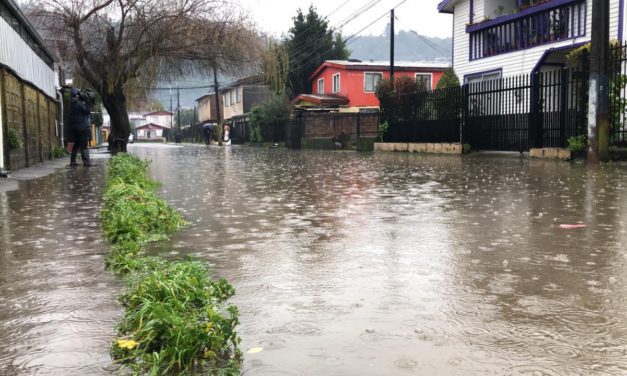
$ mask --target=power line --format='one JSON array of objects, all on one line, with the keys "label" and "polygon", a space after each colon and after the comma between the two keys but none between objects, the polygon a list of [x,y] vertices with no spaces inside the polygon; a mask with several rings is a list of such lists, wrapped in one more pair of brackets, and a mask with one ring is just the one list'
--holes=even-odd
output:
[{"label": "power line", "polygon": [[412,33],[421,40],[428,46],[432,48],[435,51],[446,56],[446,57],[451,58],[451,52],[440,48],[440,47],[436,46],[429,41],[428,39],[423,36],[418,34],[415,30],[411,30]]},{"label": "power line", "polygon": [[[359,17],[373,6],[381,2],[383,0],[371,0],[371,1],[340,21],[336,26],[331,27],[329,31],[333,33],[347,25]],[[327,36],[327,32],[324,32],[322,35],[312,40],[307,43],[300,46],[293,51],[292,50],[292,54],[299,55],[304,52],[309,50],[314,44],[320,41]],[[298,64],[309,57],[315,50],[305,56],[301,57],[300,61],[296,60]]]},{"label": "power line", "polygon": [[[389,12],[387,11],[384,13],[372,22],[370,23],[365,27],[361,29],[357,32],[347,38],[344,39],[344,42],[348,44],[350,40],[355,38],[358,34],[362,32],[389,14]],[[402,0],[402,1],[397,4],[397,5],[392,8],[395,9],[399,7],[404,4],[407,0]],[[294,69],[300,69],[308,64],[306,63],[298,66]],[[333,50],[332,49],[332,48],[325,51],[324,52],[325,54]]]}]

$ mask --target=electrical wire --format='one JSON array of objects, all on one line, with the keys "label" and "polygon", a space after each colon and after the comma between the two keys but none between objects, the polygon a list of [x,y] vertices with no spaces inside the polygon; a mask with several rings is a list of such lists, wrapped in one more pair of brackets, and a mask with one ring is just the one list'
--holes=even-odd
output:
[{"label": "electrical wire", "polygon": [[[370,23],[365,27],[361,29],[347,38],[344,39],[345,44],[346,43],[352,39],[354,39],[357,35],[365,30],[383,18],[389,14],[389,12],[387,11],[378,17],[372,22]],[[403,0],[391,9],[395,9],[399,7],[409,0]],[[306,66],[309,63],[305,63],[298,66],[294,69],[300,69]],[[324,54],[328,53],[332,51],[332,48],[323,51]]]}]

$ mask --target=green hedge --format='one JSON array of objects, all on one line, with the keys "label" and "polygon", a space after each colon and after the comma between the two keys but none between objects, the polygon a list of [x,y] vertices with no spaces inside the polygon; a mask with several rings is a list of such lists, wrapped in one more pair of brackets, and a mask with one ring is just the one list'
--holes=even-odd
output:
[{"label": "green hedge", "polygon": [[224,280],[212,281],[207,264],[199,261],[170,261],[157,257],[144,257],[144,247],[147,242],[164,239],[171,233],[181,228],[185,223],[181,216],[155,194],[157,183],[147,178],[148,163],[128,154],[119,154],[111,160],[105,192],[105,204],[101,213],[102,225],[106,240],[111,243],[112,249],[107,258],[107,266],[118,274],[124,276],[127,287],[120,300],[125,309],[124,317],[118,328],[118,337],[112,346],[112,357],[127,367],[135,374],[187,374],[195,372],[214,375],[238,375],[241,362],[241,351],[237,348],[240,341],[235,329],[239,322],[237,307],[226,302],[236,291]]}]

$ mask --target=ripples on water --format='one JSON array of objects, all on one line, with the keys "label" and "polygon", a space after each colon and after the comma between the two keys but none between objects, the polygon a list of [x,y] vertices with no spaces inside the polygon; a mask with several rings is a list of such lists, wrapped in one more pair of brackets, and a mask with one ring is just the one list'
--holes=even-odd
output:
[{"label": "ripples on water", "polygon": [[[241,315],[242,348],[264,347],[262,352],[245,356],[244,375],[475,375],[622,375],[627,373],[627,274],[627,166],[618,164],[595,170],[560,162],[521,160],[517,158],[467,158],[390,154],[363,154],[232,147],[158,149],[134,146],[133,153],[153,160],[152,176],[163,183],[161,193],[193,223],[166,244],[155,245],[153,252],[171,251],[172,258],[190,255],[210,261],[217,275],[234,283]],[[100,242],[93,207],[100,204],[99,190],[90,188],[78,215],[68,220],[67,205],[50,208],[51,195],[60,195],[59,201],[68,203],[72,192],[61,188],[64,171],[44,181],[47,187],[8,195],[0,205],[12,221],[4,221],[1,257],[13,262],[0,264],[0,288],[22,289],[0,297],[0,371],[37,370],[90,370],[82,374],[108,373],[108,343],[118,310],[113,276],[102,270],[105,247]],[[66,343],[66,325],[75,329],[84,343]],[[40,231],[58,246],[36,249]],[[102,318],[97,324],[82,321],[88,311]],[[559,229],[560,224],[586,223],[585,229]],[[56,340],[69,356],[60,358],[52,345]],[[19,209],[32,197],[38,198],[31,211]],[[73,229],[89,224],[85,240]],[[16,235],[21,243],[3,251]],[[94,176],[88,188],[103,183]],[[16,342],[37,349],[13,348]],[[74,306],[82,308],[73,322]],[[51,223],[43,216],[55,211]],[[75,245],[87,241],[89,247]],[[16,303],[33,305],[19,308]]]},{"label": "ripples on water", "polygon": [[91,170],[81,169],[60,171],[48,177],[32,181],[21,182],[19,191],[0,194],[0,375],[32,375],[36,374],[77,375],[109,374],[112,369],[108,351],[120,310],[115,301],[119,287],[113,276],[104,269],[104,259],[107,249],[101,238],[98,213],[101,202],[101,187],[104,181],[104,166]]},{"label": "ripples on water", "polygon": [[[233,147],[161,150],[139,149],[136,153],[153,160],[153,176],[164,183],[162,193],[194,223],[171,240],[178,253],[199,256],[214,264],[216,274],[232,281],[238,290],[236,301],[241,309],[243,348],[264,347],[263,352],[245,357],[245,374],[348,374],[426,374],[621,375],[627,373],[627,339],[625,262],[627,255],[627,169],[624,164],[588,171],[581,166],[549,161],[529,161],[516,158],[464,158],[390,154],[380,155],[307,151],[263,150]],[[559,224],[587,223],[586,229],[564,230]]]}]

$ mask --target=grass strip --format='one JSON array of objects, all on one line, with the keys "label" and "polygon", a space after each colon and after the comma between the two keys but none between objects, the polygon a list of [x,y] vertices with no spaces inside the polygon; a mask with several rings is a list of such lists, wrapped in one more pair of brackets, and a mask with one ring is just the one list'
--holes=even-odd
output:
[{"label": "grass strip", "polygon": [[118,337],[112,345],[111,353],[113,358],[127,367],[136,375],[146,374],[155,375],[171,374],[176,375],[199,373],[214,375],[239,375],[242,354],[238,347],[240,340],[235,330],[239,322],[237,307],[226,301],[236,293],[226,280],[213,280],[206,263],[191,260],[179,261],[169,261],[159,257],[147,257],[144,253],[146,243],[166,239],[168,235],[185,225],[185,220],[154,193],[158,184],[147,177],[148,163],[128,154],[118,154],[110,161],[105,192],[105,203],[101,213],[102,227],[106,240],[113,246],[106,260],[109,269],[124,277],[126,288],[119,300],[125,308],[125,314],[117,329]]}]

